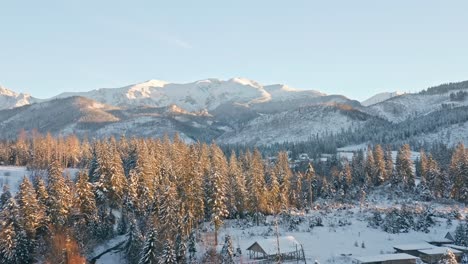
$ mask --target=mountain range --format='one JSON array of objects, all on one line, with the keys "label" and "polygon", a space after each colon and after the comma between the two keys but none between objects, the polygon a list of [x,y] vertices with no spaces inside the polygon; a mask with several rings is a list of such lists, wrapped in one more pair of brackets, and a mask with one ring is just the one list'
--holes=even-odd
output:
[{"label": "mountain range", "polygon": [[[67,92],[48,99],[38,99],[26,94],[19,93],[0,87],[0,137],[6,139],[15,137],[22,128],[28,131],[34,130],[55,135],[65,135],[74,133],[82,137],[127,136],[160,137],[164,135],[177,133],[186,141],[216,141],[220,143],[260,145],[287,142],[299,142],[332,135],[344,135],[350,139],[349,144],[368,143],[373,136],[359,138],[356,133],[365,134],[369,131],[376,131],[375,135],[383,135],[379,140],[389,143],[397,141],[442,141],[448,144],[454,144],[458,141],[468,142],[468,111],[463,111],[468,105],[468,81],[441,85],[429,88],[418,93],[381,93],[361,102],[339,95],[327,95],[319,91],[295,89],[281,84],[263,85],[255,81],[242,78],[234,78],[229,80],[209,79],[183,84],[152,80],[119,88],[105,88],[84,92]],[[422,129],[412,130],[402,137],[400,132],[421,120],[428,122]],[[449,121],[441,122],[444,116],[450,116]],[[431,122],[430,118],[438,118],[437,122]]]}]

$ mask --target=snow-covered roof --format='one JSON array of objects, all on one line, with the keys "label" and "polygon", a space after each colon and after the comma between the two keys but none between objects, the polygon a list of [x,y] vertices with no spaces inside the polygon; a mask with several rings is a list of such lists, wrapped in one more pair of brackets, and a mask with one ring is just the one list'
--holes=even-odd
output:
[{"label": "snow-covered roof", "polygon": [[279,239],[280,251],[282,253],[293,252],[299,249],[300,247],[300,243],[292,236],[283,236],[278,239],[275,237],[265,239],[261,239],[256,241],[248,248],[246,249],[248,250],[257,243],[263,250],[267,255],[273,255],[277,254],[278,250],[277,245],[278,245],[278,241]]},{"label": "snow-covered roof", "polygon": [[436,239],[428,241],[426,242],[430,243],[432,242],[441,243],[447,243],[445,244],[453,243],[453,241],[449,239],[445,238],[440,238],[442,239]]},{"label": "snow-covered roof", "polygon": [[449,244],[451,245],[446,245],[447,247],[455,249],[466,252],[468,252],[468,247],[461,246],[455,245]]},{"label": "snow-covered roof", "polygon": [[418,251],[424,254],[431,255],[435,255],[444,254],[449,250],[453,252],[455,254],[461,254],[462,252],[456,249],[445,247],[435,247],[435,248],[424,250],[420,250]]},{"label": "snow-covered roof", "polygon": [[417,257],[404,253],[398,253],[396,254],[385,254],[370,256],[358,257],[354,258],[361,263],[378,262],[388,261],[395,260],[405,260],[418,259]]},{"label": "snow-covered roof", "polygon": [[420,243],[416,244],[406,244],[393,246],[393,248],[400,250],[425,250],[434,248],[435,246],[432,245],[428,243]]}]

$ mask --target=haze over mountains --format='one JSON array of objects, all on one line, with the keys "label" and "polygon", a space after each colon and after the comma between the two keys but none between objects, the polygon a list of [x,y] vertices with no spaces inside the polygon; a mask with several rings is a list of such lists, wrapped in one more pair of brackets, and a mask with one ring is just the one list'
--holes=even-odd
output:
[{"label": "haze over mountains", "polygon": [[[178,132],[185,141],[207,141],[215,140],[221,143],[244,144],[265,144],[306,141],[311,138],[341,134],[349,135],[366,130],[375,130],[376,135],[384,135],[380,140],[394,141],[405,140],[433,141],[440,140],[452,145],[457,140],[466,141],[464,132],[468,130],[468,111],[462,111],[468,104],[468,99],[465,95],[468,90],[468,82],[445,84],[415,94],[384,93],[373,96],[361,103],[341,95],[327,95],[318,91],[294,89],[285,85],[263,85],[250,79],[234,78],[229,80],[207,79],[185,84],[178,84],[155,80],[118,88],[107,88],[83,92],[67,92],[48,99],[40,100],[26,94],[19,94],[5,88],[0,88],[0,134],[2,138],[14,138],[22,128],[28,131],[35,129],[42,133],[50,132],[55,135],[64,135],[76,132],[79,136],[96,137],[115,135],[157,137]],[[446,122],[430,122],[433,126],[424,125],[416,131],[412,131],[403,138],[393,129],[403,130],[408,127],[405,122],[434,118],[440,119],[440,114],[453,116]],[[351,143],[367,143],[371,138],[355,139],[355,134]],[[456,129],[457,133],[448,133]]]}]

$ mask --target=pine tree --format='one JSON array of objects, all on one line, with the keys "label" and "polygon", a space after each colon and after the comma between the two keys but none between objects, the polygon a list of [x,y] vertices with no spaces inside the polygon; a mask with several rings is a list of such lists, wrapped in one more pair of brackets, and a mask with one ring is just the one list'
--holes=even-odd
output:
[{"label": "pine tree", "polygon": [[34,242],[33,238],[28,238],[28,237],[23,226],[21,225],[24,221],[21,214],[20,209],[14,198],[10,198],[5,204],[3,209],[0,213],[0,259],[1,263],[10,264],[31,263],[33,262]]},{"label": "pine tree", "polygon": [[462,254],[464,255],[462,256],[460,264],[468,264],[468,254],[464,253],[466,254]]},{"label": "pine tree", "polygon": [[453,252],[449,249],[447,251],[441,258],[438,262],[438,264],[458,264],[456,257]]},{"label": "pine tree", "polygon": [[164,245],[163,251],[159,259],[159,264],[175,264],[177,263],[176,254],[172,242],[168,241],[166,241]]},{"label": "pine tree", "polygon": [[376,187],[377,186],[381,185],[387,178],[387,172],[385,164],[384,156],[384,152],[381,146],[380,145],[376,145],[374,149],[373,155],[374,161],[374,168],[375,172],[374,173],[373,183]]},{"label": "pine tree", "polygon": [[241,218],[243,218],[245,214],[246,206],[247,201],[246,200],[247,196],[246,181],[244,174],[240,165],[236,157],[234,152],[232,152],[229,162],[229,178],[233,178],[235,181],[234,193],[236,210]]},{"label": "pine tree", "polygon": [[225,237],[225,242],[221,251],[222,261],[223,264],[234,264],[234,249],[232,241],[231,236],[227,235]]},{"label": "pine tree", "polygon": [[196,261],[196,255],[197,251],[196,246],[196,236],[195,232],[192,231],[189,237],[188,242],[189,261],[189,263],[197,262]]},{"label": "pine tree", "polygon": [[140,260],[137,264],[157,264],[158,262],[157,251],[158,253],[157,240],[157,235],[156,231],[152,230],[151,230],[148,236],[145,241],[144,246],[142,250]]},{"label": "pine tree", "polygon": [[391,179],[391,176],[392,178],[394,168],[393,165],[392,151],[390,147],[388,145],[387,147],[384,154],[384,155],[386,174],[387,179]]},{"label": "pine tree", "polygon": [[177,226],[178,220],[182,217],[179,213],[177,209],[178,207],[178,203],[177,194],[175,190],[175,187],[168,184],[165,189],[164,193],[161,197],[159,212],[159,218],[160,228],[159,233],[162,238],[167,241],[173,241],[174,237],[177,232]]},{"label": "pine tree", "polygon": [[364,184],[368,185],[366,186],[371,186],[373,185],[373,181],[371,181],[375,178],[376,170],[375,163],[371,147],[369,145],[368,148],[365,165],[365,179]]},{"label": "pine tree", "polygon": [[268,212],[272,214],[276,214],[280,212],[282,208],[283,209],[284,209],[281,205],[282,198],[283,198],[281,193],[280,190],[279,182],[278,181],[277,176],[274,170],[270,170],[269,181],[269,185],[268,196],[269,194],[268,203]]},{"label": "pine tree", "polygon": [[307,203],[309,208],[313,208],[314,196],[315,191],[317,187],[317,181],[314,168],[312,164],[310,163],[309,162],[305,177],[307,183],[306,187],[307,193]]},{"label": "pine tree", "polygon": [[36,230],[44,224],[45,212],[41,206],[36,198],[34,188],[32,184],[28,178],[24,177],[20,185],[18,193],[16,198],[18,202],[20,219],[20,224],[23,228],[26,234],[28,239],[33,240],[36,236]]},{"label": "pine tree", "polygon": [[218,231],[222,224],[224,219],[228,214],[226,203],[226,198],[227,166],[226,161],[224,155],[222,151],[219,147],[212,143],[211,148],[211,161],[210,172],[211,190],[210,194],[209,203],[208,203],[211,208],[211,212],[210,221],[214,224],[215,228],[215,243],[217,246],[217,237]]},{"label": "pine tree", "polygon": [[83,217],[87,224],[93,223],[97,221],[97,214],[98,216],[97,208],[95,200],[95,195],[92,189],[92,185],[88,181],[88,176],[85,172],[80,172],[77,177],[75,202],[78,209],[80,213],[80,217]]},{"label": "pine tree", "polygon": [[[256,224],[259,225],[259,215],[265,211],[267,203],[265,192],[266,194],[266,190],[265,188],[266,184],[264,176],[264,168],[260,152],[256,149],[253,154],[251,158],[246,158],[248,161],[247,168],[248,180],[247,178],[249,208],[254,215]],[[247,151],[246,156],[248,157],[249,153]]]},{"label": "pine tree", "polygon": [[291,189],[291,182],[292,174],[289,168],[288,155],[285,151],[278,153],[277,162],[273,170],[279,184],[281,197],[280,204],[281,208],[288,208],[290,204],[294,204],[298,202],[294,201],[297,199],[293,193]]},{"label": "pine tree", "polygon": [[452,156],[450,167],[451,181],[452,179],[453,185],[452,194],[453,198],[463,202],[468,202],[468,156],[466,152],[464,144],[458,144]]},{"label": "pine tree", "polygon": [[0,209],[2,209],[6,203],[12,196],[10,189],[8,184],[4,184],[2,189],[2,193],[0,197]]},{"label": "pine tree", "polygon": [[137,225],[134,220],[131,220],[129,226],[128,232],[127,232],[125,244],[124,243],[123,249],[125,253],[125,255],[129,263],[138,263],[140,250],[142,247],[144,243],[143,237]]},{"label": "pine tree", "polygon": [[183,232],[178,232],[178,233],[176,236],[175,243],[175,247],[176,257],[177,263],[186,263],[187,244],[186,243],[183,238],[182,234],[181,233]]},{"label": "pine tree", "polygon": [[55,159],[49,167],[48,172],[48,189],[47,212],[52,224],[56,226],[63,226],[67,223],[71,208],[72,208],[71,193],[69,188],[66,184],[59,163]]},{"label": "pine tree", "polygon": [[412,170],[412,166],[410,146],[406,144],[399,149],[396,160],[395,171],[396,180],[393,181],[392,184],[401,185],[406,189],[411,190],[415,187],[415,182],[414,175]]},{"label": "pine tree", "polygon": [[107,204],[115,208],[118,208],[122,205],[124,190],[126,183],[122,162],[119,154],[115,148],[109,143],[98,152],[97,165],[93,178],[97,179],[96,187],[97,191],[97,199],[102,203]]}]

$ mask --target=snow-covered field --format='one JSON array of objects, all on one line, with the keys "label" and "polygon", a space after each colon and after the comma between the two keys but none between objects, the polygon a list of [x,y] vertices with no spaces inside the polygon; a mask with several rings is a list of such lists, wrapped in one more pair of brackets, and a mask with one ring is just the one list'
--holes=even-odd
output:
[{"label": "snow-covered field", "polygon": [[[447,228],[445,222],[441,219],[435,227],[431,228],[429,233],[417,232],[413,231],[408,233],[390,234],[378,229],[371,228],[367,226],[367,221],[364,219],[365,213],[358,213],[359,209],[357,208],[347,211],[337,211],[323,216],[321,210],[310,215],[322,215],[324,223],[324,227],[315,227],[310,229],[307,222],[301,224],[298,231],[289,232],[280,226],[280,236],[294,236],[297,241],[302,244],[307,262],[312,264],[316,259],[321,263],[351,263],[354,257],[376,255],[394,252],[393,246],[404,244],[422,243],[426,241],[442,239],[448,231],[454,231],[456,225],[455,221],[451,227]],[[265,238],[264,234],[269,234],[271,238],[276,237],[274,233],[268,232],[269,226],[255,226],[247,228],[226,227],[223,234],[229,234],[233,239],[235,247],[240,247],[243,253],[243,260],[248,260],[248,255],[247,248],[257,240]],[[352,224],[346,226],[340,227],[336,224],[340,220],[346,219]],[[234,221],[227,221],[226,226],[232,225]]]},{"label": "snow-covered field", "polygon": [[[21,182],[24,177],[30,177],[34,172],[28,171],[26,167],[6,166],[0,166],[0,191],[4,185],[8,185],[11,193],[16,193]],[[69,174],[73,178],[79,170],[76,169],[64,169],[64,175]]]}]

